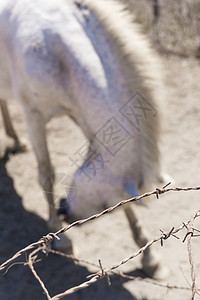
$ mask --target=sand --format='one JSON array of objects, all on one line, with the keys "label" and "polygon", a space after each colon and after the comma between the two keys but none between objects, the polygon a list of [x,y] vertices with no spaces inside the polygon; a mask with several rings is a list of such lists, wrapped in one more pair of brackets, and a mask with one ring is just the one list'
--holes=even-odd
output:
[{"label": "sand", "polygon": [[[200,185],[200,128],[199,124],[200,116],[200,85],[199,60],[173,57],[161,57],[163,64],[164,83],[167,97],[164,105],[166,118],[162,131],[162,139],[161,148],[163,169],[172,176],[175,183],[171,186],[179,186],[184,187]],[[46,224],[47,216],[47,206],[37,180],[37,168],[35,158],[29,142],[26,130],[21,112],[16,103],[10,100],[9,105],[17,132],[23,139],[27,146],[27,152],[10,157],[6,165],[2,161],[0,167],[0,263],[11,257],[14,253],[30,243],[36,241],[49,231]],[[138,249],[132,238],[131,233],[122,210],[118,210],[113,213],[95,221],[88,223],[81,227],[72,229],[69,233],[78,252],[78,257],[97,263],[99,258],[105,268],[127,257]],[[158,199],[151,200],[148,208],[136,206],[138,213],[142,221],[149,231],[151,238],[159,236],[160,230],[169,231],[173,226],[179,227],[183,221],[187,221],[199,207],[200,192],[181,192],[165,194]],[[85,300],[95,299],[158,300],[169,300],[190,299],[191,292],[186,290],[168,289],[152,285],[143,281],[135,281],[121,278],[117,276],[111,276],[111,287],[108,287],[106,278],[90,287],[65,298]],[[60,119],[55,119],[48,126],[48,137],[53,164],[57,166],[56,172],[62,174],[72,174],[75,168],[70,165],[69,159],[85,139],[81,132],[68,118],[64,117]],[[52,295],[85,281],[88,274],[96,269],[83,264],[77,265],[62,258],[51,254],[36,264],[36,268]],[[0,300],[41,300],[46,299],[38,283],[31,273],[28,267],[19,263],[12,266],[5,275],[0,277]],[[181,232],[179,240],[171,238],[165,242],[162,248],[159,243],[155,247],[159,253],[163,264],[169,269],[169,277],[161,283],[189,287],[187,281],[191,282],[187,248],[187,243],[181,243],[185,232]],[[145,277],[141,269],[140,256],[125,265],[120,269],[130,275]],[[193,258],[198,284],[200,271],[199,251],[200,239],[194,238],[192,242]],[[0,135],[1,152],[9,141],[1,128]],[[26,262],[26,256],[22,256],[17,262]],[[200,220],[196,220],[195,226],[200,229]],[[2,122],[0,118],[0,125],[2,129]]]}]

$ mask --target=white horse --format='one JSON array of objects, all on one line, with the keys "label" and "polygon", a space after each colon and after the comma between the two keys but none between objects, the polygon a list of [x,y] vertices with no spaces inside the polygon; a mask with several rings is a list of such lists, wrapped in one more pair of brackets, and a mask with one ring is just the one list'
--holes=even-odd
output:
[{"label": "white horse", "polygon": [[[45,124],[55,115],[68,114],[80,127],[89,141],[89,149],[83,165],[79,168],[73,177],[78,191],[73,197],[68,197],[67,217],[70,219],[86,217],[116,203],[121,199],[137,195],[150,187],[152,183],[162,179],[160,171],[158,142],[160,111],[159,105],[162,100],[160,85],[159,63],[148,42],[139,31],[137,25],[132,23],[131,18],[123,6],[109,0],[88,1],[62,0],[14,0],[0,0],[0,98],[5,100],[9,98],[15,98],[22,107],[29,134],[38,163],[39,175],[39,181],[46,193],[46,197],[49,205],[49,229],[55,231],[61,228],[61,222],[54,204],[52,175],[53,171],[46,141]],[[144,254],[142,262],[144,270],[151,276],[162,276],[164,271],[157,256],[152,249],[147,249]],[[141,247],[148,241],[148,237],[130,206],[124,208],[137,244]],[[19,140],[14,132],[5,103],[0,101],[8,134],[14,138],[16,148],[20,146]],[[81,145],[74,157],[70,159],[76,163],[77,157],[83,157],[87,149],[86,145]],[[64,235],[57,247],[64,248],[71,248],[71,242]]]}]

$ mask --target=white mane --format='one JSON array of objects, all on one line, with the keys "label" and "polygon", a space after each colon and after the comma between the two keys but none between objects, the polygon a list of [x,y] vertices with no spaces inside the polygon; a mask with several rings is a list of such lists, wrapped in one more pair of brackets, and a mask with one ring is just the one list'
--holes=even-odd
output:
[{"label": "white mane", "polygon": [[148,102],[157,112],[157,116],[149,115],[147,119],[143,119],[143,122],[141,130],[141,143],[143,151],[141,154],[142,164],[141,173],[142,181],[145,185],[153,179],[149,177],[157,177],[159,172],[159,152],[157,143],[160,129],[160,123],[161,113],[160,104],[163,99],[160,75],[161,75],[159,62],[146,37],[141,34],[141,29],[139,25],[133,22],[132,18],[125,6],[114,1],[110,0],[99,0],[97,1],[87,0],[81,2],[88,5],[89,8],[97,18],[106,35],[107,35],[115,53],[118,57],[123,71],[126,77],[126,82],[128,83],[131,94],[134,95],[137,91],[141,92],[144,97]]}]

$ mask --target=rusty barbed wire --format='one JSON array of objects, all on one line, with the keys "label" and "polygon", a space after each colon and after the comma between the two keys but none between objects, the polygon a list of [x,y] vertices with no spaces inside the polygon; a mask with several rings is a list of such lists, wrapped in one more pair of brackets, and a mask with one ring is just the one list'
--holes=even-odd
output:
[{"label": "rusty barbed wire", "polygon": [[[64,227],[55,233],[50,233],[36,242],[29,245],[18,252],[0,266],[0,270],[2,270],[11,264],[10,263],[23,254],[28,251],[34,249],[28,256],[28,261],[23,265],[28,265],[34,277],[36,278],[48,300],[59,300],[68,295],[72,294],[81,289],[83,289],[106,277],[110,284],[109,274],[116,274],[125,278],[133,279],[135,278],[122,273],[117,273],[115,270],[142,253],[156,242],[160,241],[162,247],[164,242],[164,241],[171,237],[178,239],[180,238],[176,234],[185,228],[186,232],[183,242],[187,239],[188,245],[188,255],[190,264],[192,284],[190,288],[158,284],[154,282],[153,284],[168,288],[172,288],[189,290],[193,291],[191,300],[193,300],[196,293],[199,295],[199,291],[196,287],[196,281],[192,256],[191,245],[191,238],[194,237],[199,236],[200,230],[194,227],[193,224],[195,219],[200,216],[200,210],[194,213],[190,220],[181,224],[177,229],[173,227],[170,231],[166,233],[162,230],[160,236],[148,242],[136,252],[132,254],[128,257],[106,269],[102,265],[100,260],[98,265],[94,264],[87,261],[76,258],[72,255],[68,255],[58,251],[47,248],[49,244],[54,238],[59,239],[59,234],[60,234],[65,232],[74,226],[82,224],[94,219],[101,217],[101,216],[111,212],[117,208],[131,202],[134,202],[149,196],[154,195],[158,198],[162,194],[172,191],[195,191],[200,190],[200,187],[176,188],[166,188],[169,184],[161,189],[157,188],[153,191],[140,196],[121,201],[115,205],[97,214],[85,219],[77,221]],[[73,260],[79,263],[84,263],[98,267],[99,271],[86,277],[88,280],[61,293],[51,297],[45,285],[37,273],[34,268],[34,264],[37,260],[39,252],[52,253],[64,256]],[[149,283],[150,283],[150,280],[144,280]],[[194,234],[195,231],[199,234]]]},{"label": "rusty barbed wire", "polygon": [[48,300],[51,300],[52,299],[46,287],[45,286],[44,282],[41,280],[39,276],[35,270],[33,265],[37,258],[39,252],[42,251],[43,251],[43,247],[40,247],[36,249],[29,254],[28,259],[27,265],[28,265],[33,275],[39,283],[42,288],[44,293],[46,296]]},{"label": "rusty barbed wire", "polygon": [[198,212],[195,212],[195,213],[190,220],[187,227],[186,225],[185,225],[187,229],[186,237],[184,238],[184,242],[187,237],[188,237],[187,241],[187,245],[189,261],[191,267],[191,271],[192,287],[191,286],[192,291],[192,295],[191,300],[194,300],[194,297],[196,293],[196,278],[195,273],[193,260],[192,255],[191,238],[193,237],[194,233],[193,223],[196,218],[199,214],[199,210]]},{"label": "rusty barbed wire", "polygon": [[[152,279],[142,278],[144,277],[138,277],[130,275],[128,275],[123,272],[111,271],[112,274],[115,275],[119,276],[125,279],[128,279],[136,281],[142,281],[149,284],[165,288],[169,289],[186,290],[188,291],[191,290],[191,287],[185,287],[181,286],[173,285],[168,284],[160,283]],[[99,268],[99,265],[89,261],[75,257],[74,255],[64,253],[56,250],[50,249],[47,251],[50,253],[64,257],[77,263],[80,265],[84,264],[90,266],[94,267]]]},{"label": "rusty barbed wire", "polygon": [[169,192],[192,191],[196,191],[200,190],[200,186],[194,187],[181,188],[179,187],[166,189],[166,187],[171,183],[168,183],[165,187],[161,188],[157,188],[153,191],[151,192],[145,193],[139,196],[130,198],[126,200],[123,200],[119,202],[115,205],[107,209],[106,209],[100,213],[93,215],[88,218],[87,218],[74,222],[71,224],[64,227],[58,231],[54,233],[50,233],[45,236],[44,236],[39,240],[38,241],[31,244],[17,252],[15,255],[2,264],[0,266],[0,271],[7,267],[11,262],[26,252],[33,249],[37,246],[42,246],[40,245],[51,243],[54,238],[59,239],[58,235],[67,231],[73,227],[77,225],[81,225],[87,222],[98,218],[108,213],[110,213],[116,209],[124,205],[129,203],[138,201],[141,199],[154,195],[155,195],[157,199],[162,194]]},{"label": "rusty barbed wire", "polygon": [[[161,230],[161,235],[158,237],[148,242],[145,246],[141,248],[136,252],[130,255],[128,258],[124,259],[120,262],[115,264],[109,268],[104,269],[100,262],[100,270],[97,272],[88,276],[87,278],[88,280],[81,284],[71,288],[51,298],[47,293],[46,288],[41,280],[35,271],[33,267],[33,263],[31,260],[31,270],[36,279],[38,280],[43,290],[46,295],[48,300],[59,300],[66,296],[74,293],[81,289],[86,288],[105,277],[109,277],[110,273],[119,274],[113,271],[145,251],[149,247],[155,243],[159,241],[166,240],[171,237],[177,237],[173,235],[183,229],[187,229],[186,235],[186,239],[193,236],[187,234],[188,230],[188,225],[186,227],[185,224],[190,224],[192,225],[194,220],[200,215],[200,209],[194,215],[188,222],[184,222],[181,226],[175,229],[174,230],[174,226],[167,234]],[[191,265],[192,279],[192,285],[190,288],[184,287],[173,286],[161,284],[154,282],[152,283],[158,286],[163,287],[170,289],[192,290],[192,295],[199,294],[198,290],[194,284],[195,280],[195,275],[193,271],[193,264]],[[98,265],[89,262],[84,260],[80,260],[76,258],[72,255],[68,255],[58,251],[49,249],[49,252],[67,257],[78,262],[82,262],[98,267]],[[129,276],[124,275],[126,274],[121,273],[121,277],[134,279],[136,278]],[[35,249],[37,250],[32,252],[31,257],[37,253],[39,249]],[[146,280],[146,282],[151,283],[151,281]],[[45,250],[41,246],[41,250]],[[190,298],[193,299],[195,298]]]}]

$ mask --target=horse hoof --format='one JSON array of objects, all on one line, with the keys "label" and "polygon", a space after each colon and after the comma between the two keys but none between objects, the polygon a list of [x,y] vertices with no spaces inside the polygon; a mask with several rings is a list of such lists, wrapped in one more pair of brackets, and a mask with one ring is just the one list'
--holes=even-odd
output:
[{"label": "horse hoof", "polygon": [[25,144],[17,143],[15,143],[15,144],[11,146],[7,146],[3,155],[2,160],[4,160],[6,162],[8,161],[10,156],[15,155],[21,153],[23,153],[27,151],[27,148]]},{"label": "horse hoof", "polygon": [[14,150],[14,154],[27,152],[27,147],[25,143],[19,143]]},{"label": "horse hoof", "polygon": [[59,235],[59,238],[61,239],[58,240],[55,238],[52,243],[52,245],[53,249],[63,252],[70,255],[73,254],[74,254],[73,246],[71,240],[63,233]]},{"label": "horse hoof", "polygon": [[159,174],[158,181],[158,183],[162,184],[166,184],[169,183],[174,184],[175,182],[173,178],[169,175],[163,172],[164,173]]},{"label": "horse hoof", "polygon": [[169,271],[167,267],[162,264],[157,256],[151,256],[151,258],[147,257],[144,256],[142,260],[143,270],[145,274],[146,274],[153,279],[159,280],[163,280],[167,278],[169,275]]},{"label": "horse hoof", "polygon": [[159,263],[155,265],[153,265],[143,266],[143,270],[145,274],[146,274],[153,279],[158,280],[162,280],[166,279],[169,275],[169,271],[167,267],[162,265],[163,264]]}]

